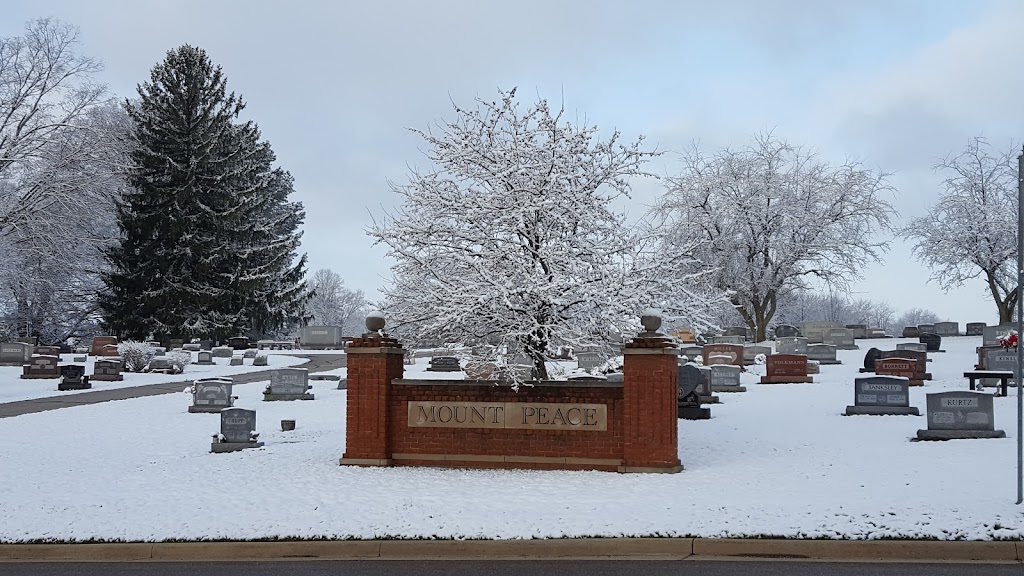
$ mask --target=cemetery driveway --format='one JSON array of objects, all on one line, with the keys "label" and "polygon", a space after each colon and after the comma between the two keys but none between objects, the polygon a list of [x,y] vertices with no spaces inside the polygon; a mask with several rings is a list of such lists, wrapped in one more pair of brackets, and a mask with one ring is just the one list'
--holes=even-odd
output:
[{"label": "cemetery driveway", "polygon": [[[188,381],[179,381],[105,390],[100,390],[69,395],[48,397],[0,404],[0,418],[5,418],[71,407],[111,401],[175,393],[180,393]],[[289,354],[296,357],[306,358],[308,362],[293,368],[306,368],[311,373],[322,372],[340,368],[342,355],[315,355]],[[264,371],[230,375],[236,385],[269,380],[272,368]]]}]

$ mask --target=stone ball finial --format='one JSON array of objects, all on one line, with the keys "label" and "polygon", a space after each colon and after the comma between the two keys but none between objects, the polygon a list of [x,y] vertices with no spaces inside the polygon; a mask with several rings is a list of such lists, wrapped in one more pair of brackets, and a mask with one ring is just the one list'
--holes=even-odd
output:
[{"label": "stone ball finial", "polygon": [[378,311],[372,311],[367,316],[365,320],[365,325],[369,333],[370,332],[378,332],[384,328],[386,321],[382,312]]},{"label": "stone ball finial", "polygon": [[642,325],[646,333],[657,333],[662,324],[661,310],[654,308],[648,308],[642,312],[640,319]]}]

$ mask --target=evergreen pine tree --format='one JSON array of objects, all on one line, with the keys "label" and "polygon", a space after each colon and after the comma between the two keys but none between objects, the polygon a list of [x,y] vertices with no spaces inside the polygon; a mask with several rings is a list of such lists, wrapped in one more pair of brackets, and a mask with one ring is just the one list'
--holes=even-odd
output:
[{"label": "evergreen pine tree", "polygon": [[[186,45],[169,52],[166,59],[152,69],[150,82],[139,86],[139,103],[128,103],[128,111],[135,124],[134,166],[129,179],[133,189],[124,195],[118,206],[118,222],[122,232],[121,244],[107,252],[111,270],[104,278],[108,291],[101,303],[109,329],[123,336],[140,338],[152,333],[158,337],[207,337],[217,339],[265,331],[295,315],[304,301],[304,256],[292,265],[303,215],[301,205],[286,202],[292,186],[280,192],[281,178],[271,166],[275,158],[269,144],[259,140],[259,130],[253,122],[236,122],[245,102],[227,89],[221,67],[213,65],[203,50]],[[289,208],[294,226],[283,235],[266,214]]]}]

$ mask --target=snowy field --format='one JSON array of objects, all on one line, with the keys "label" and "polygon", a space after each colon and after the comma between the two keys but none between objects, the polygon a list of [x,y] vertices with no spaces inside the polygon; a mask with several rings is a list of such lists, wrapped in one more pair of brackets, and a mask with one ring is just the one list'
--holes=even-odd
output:
[{"label": "snowy field", "polygon": [[[680,456],[687,469],[676,475],[340,467],[337,461],[344,451],[346,391],[336,390],[334,381],[313,382],[314,402],[261,402],[261,384],[237,386],[238,406],[256,408],[264,448],[228,454],[209,454],[211,435],[218,431],[218,414],[188,414],[189,395],[151,397],[0,419],[0,541],[126,540],[131,541],[285,538],[532,538],[574,536],[646,536],[995,539],[1024,537],[1024,517],[1015,502],[1015,397],[996,398],[996,427],[1006,430],[1008,439],[910,443],[917,429],[926,427],[924,416],[841,416],[853,399],[853,380],[867,348],[893,349],[899,340],[858,340],[861,351],[839,351],[842,366],[824,366],[813,384],[757,385],[761,365],[742,377],[748,393],[723,394],[709,421],[680,421]],[[932,354],[929,369],[936,379],[911,391],[911,404],[925,410],[925,392],[968,388],[962,372],[973,367],[979,337],[944,338],[946,353]],[[295,432],[280,432],[280,419],[296,419]],[[411,372],[426,368],[422,358]]]},{"label": "snowy field", "polygon": [[[19,379],[23,369],[19,366],[0,366],[0,403],[48,397],[68,395],[99,390],[106,390],[176,381],[191,382],[197,379],[232,375],[298,365],[306,363],[308,359],[285,355],[285,351],[267,352],[269,366],[251,366],[252,359],[244,359],[244,366],[228,366],[229,358],[214,358],[215,365],[189,365],[182,374],[172,375],[156,373],[138,373],[124,372],[122,381],[113,382],[90,380],[92,386],[91,390],[68,391],[58,391],[59,379]],[[60,365],[75,363],[73,358],[82,354],[61,354]],[[86,374],[92,374],[96,357],[89,356],[86,363]]]}]

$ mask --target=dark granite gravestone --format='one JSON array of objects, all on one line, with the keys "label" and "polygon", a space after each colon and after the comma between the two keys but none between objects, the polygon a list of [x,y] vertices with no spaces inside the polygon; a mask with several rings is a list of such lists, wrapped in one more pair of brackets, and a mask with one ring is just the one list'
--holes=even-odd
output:
[{"label": "dark granite gravestone", "polygon": [[187,408],[189,413],[204,413],[219,412],[224,409],[232,407],[235,398],[232,394],[233,380],[229,378],[207,378],[194,381],[193,386],[193,404]]},{"label": "dark granite gravestone", "polygon": [[123,381],[123,376],[121,373],[121,363],[119,360],[97,359],[94,364],[94,371],[91,379],[97,381]]},{"label": "dark granite gravestone", "polygon": [[918,408],[909,406],[909,381],[904,378],[884,376],[855,378],[855,404],[846,408],[845,415],[920,415]]},{"label": "dark granite gravestone", "polygon": [[933,333],[921,333],[919,336],[919,342],[925,344],[928,352],[944,352],[941,348],[941,336]]},{"label": "dark granite gravestone", "polygon": [[176,370],[167,357],[152,357],[146,367],[146,372],[155,373],[171,374],[177,371]]},{"label": "dark granite gravestone", "polygon": [[688,360],[693,361],[698,357],[703,358],[703,350],[702,346],[694,346],[689,346],[681,347],[680,352],[680,356],[685,356]]},{"label": "dark granite gravestone", "polygon": [[785,324],[775,326],[774,333],[776,339],[784,337],[800,337],[801,335],[800,330],[796,326]]},{"label": "dark granite gravestone", "polygon": [[59,358],[56,356],[33,355],[29,363],[23,366],[23,372],[20,377],[23,379],[48,379],[59,378],[60,374],[58,366]]},{"label": "dark granite gravestone", "polygon": [[168,339],[165,346],[168,350],[172,350],[183,349],[184,343],[183,339]]},{"label": "dark granite gravestone", "polygon": [[264,401],[297,400],[313,400],[315,395],[307,393],[309,387],[308,382],[308,370],[304,368],[282,368],[271,371],[270,383],[264,391]]},{"label": "dark granite gravestone", "polygon": [[687,363],[679,367],[677,379],[677,418],[692,420],[710,419],[710,409],[702,408],[698,388],[703,386],[705,378],[698,366],[693,363]]},{"label": "dark granite gravestone", "polygon": [[760,384],[795,383],[813,383],[813,379],[807,375],[807,359],[806,355],[786,354],[775,354],[767,358],[766,370],[767,374],[760,379]]},{"label": "dark granite gravestone", "polygon": [[740,384],[741,380],[741,369],[733,365],[710,365],[711,375],[711,388],[713,392],[734,393],[746,392],[746,388]]},{"label": "dark granite gravestone", "polygon": [[965,329],[965,334],[968,336],[983,336],[986,325],[986,323],[982,322],[971,322],[966,324]]},{"label": "dark granite gravestone", "polygon": [[429,365],[425,371],[442,372],[456,372],[461,371],[461,369],[458,358],[449,356],[433,357],[429,362]]},{"label": "dark granite gravestone", "polygon": [[920,336],[920,332],[916,326],[909,326],[903,328],[901,336],[904,338],[915,338]]},{"label": "dark granite gravestone", "polygon": [[79,390],[92,389],[88,376],[85,376],[86,366],[78,364],[70,364],[68,365],[60,366],[60,379],[58,386],[58,391]]},{"label": "dark granite gravestone", "polygon": [[196,343],[185,343],[181,345],[181,349],[186,351],[195,352],[202,350],[200,344]]},{"label": "dark granite gravestone", "polygon": [[777,337],[775,345],[776,352],[782,354],[807,354],[808,346],[807,339],[802,337]]},{"label": "dark granite gravestone", "polygon": [[33,350],[33,355],[58,356],[60,355],[60,348],[57,346],[36,346]]},{"label": "dark granite gravestone", "polygon": [[213,357],[213,353],[208,350],[201,350],[197,352],[197,361],[194,363],[197,365],[211,365],[215,364]]},{"label": "dark granite gravestone", "polygon": [[935,333],[935,324],[921,324],[917,326],[919,334],[931,333]]},{"label": "dark granite gravestone", "polygon": [[768,346],[758,345],[748,345],[744,347],[744,364],[749,366],[756,363],[756,357],[759,355],[764,355],[767,359],[773,352],[772,348]]},{"label": "dark granite gravestone", "polygon": [[853,338],[858,339],[862,339],[867,338],[867,333],[868,327],[864,324],[849,324],[844,327],[852,332]]},{"label": "dark granite gravestone", "polygon": [[228,339],[227,346],[235,350],[245,350],[249,348],[251,342],[248,337],[234,337]]},{"label": "dark granite gravestone", "polygon": [[817,362],[821,365],[837,365],[842,363],[837,358],[836,346],[828,344],[811,344],[806,347],[808,360]]},{"label": "dark granite gravestone", "polygon": [[227,408],[220,410],[221,422],[219,436],[215,436],[215,440],[211,445],[211,452],[218,453],[231,452],[249,448],[257,448],[263,446],[262,442],[257,442],[256,425],[256,411],[240,408]]},{"label": "dark granite gravestone", "polygon": [[881,357],[881,350],[871,347],[865,355],[862,369],[861,367],[860,372],[875,372],[875,361]]},{"label": "dark granite gravestone", "polygon": [[947,337],[960,336],[959,325],[957,322],[938,322],[934,324],[934,332],[940,336]]},{"label": "dark granite gravestone", "polygon": [[211,351],[214,346],[214,341],[210,339],[200,340],[199,342],[200,350],[206,350]]},{"label": "dark granite gravestone", "polygon": [[917,363],[913,360],[907,358],[893,357],[881,358],[875,362],[875,373],[879,376],[892,376],[906,378],[910,385],[918,386],[923,385],[923,381],[915,378],[917,367]]},{"label": "dark granite gravestone", "polygon": [[917,440],[939,440],[977,438],[1005,438],[1005,432],[994,428],[993,396],[984,393],[961,391],[927,394],[927,430],[917,430]]},{"label": "dark granite gravestone", "polygon": [[252,359],[256,357],[258,352],[256,349],[252,348],[244,351],[242,357],[244,359]]},{"label": "dark granite gravestone", "polygon": [[738,344],[707,344],[702,347],[703,363],[706,367],[712,364],[712,357],[716,356],[725,357],[723,363],[730,364],[743,367],[743,346]]},{"label": "dark granite gravestone", "polygon": [[244,364],[243,359],[241,356],[237,356],[229,359],[229,366],[240,366]]},{"label": "dark granite gravestone", "polygon": [[253,358],[252,366],[268,366],[268,357],[265,355],[258,355]]},{"label": "dark granite gravestone", "polygon": [[213,357],[218,358],[230,358],[234,355],[234,350],[228,346],[219,346],[211,349]]},{"label": "dark granite gravestone", "polygon": [[709,367],[700,366],[699,368],[702,377],[702,381],[697,390],[700,400],[702,404],[713,404],[720,403],[720,398],[714,395],[711,385],[711,368]]},{"label": "dark granite gravestone", "polygon": [[[1017,356],[1016,349],[1012,348],[1008,349],[999,348],[986,351],[984,367],[985,370],[1011,372],[1016,376],[1018,374],[1017,365]],[[982,387],[986,386],[997,385],[1000,381],[995,378],[984,378],[979,380]],[[1012,378],[1011,381],[1016,382],[1016,378]]]},{"label": "dark granite gravestone", "polygon": [[[606,362],[599,353],[594,351],[580,351],[576,353],[578,369],[589,370],[601,367]],[[432,370],[429,366],[426,370]],[[532,362],[528,363],[532,366]],[[447,370],[439,370],[442,371],[449,371]]]},{"label": "dark granite gravestone", "polygon": [[0,343],[0,366],[21,366],[31,361],[32,349],[33,347],[29,344],[17,342]]},{"label": "dark granite gravestone", "polygon": [[986,326],[983,330],[983,337],[982,346],[999,346],[999,339],[1008,335],[1012,332],[1016,330],[1015,324],[1002,324],[995,326]]}]

